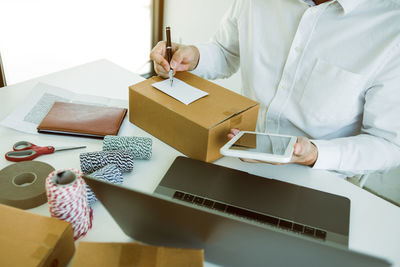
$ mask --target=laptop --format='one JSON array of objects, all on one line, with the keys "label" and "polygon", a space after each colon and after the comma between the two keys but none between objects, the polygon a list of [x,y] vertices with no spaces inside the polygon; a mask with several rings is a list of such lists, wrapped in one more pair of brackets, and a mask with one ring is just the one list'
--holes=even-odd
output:
[{"label": "laptop", "polygon": [[184,157],[177,157],[152,195],[105,182],[84,175],[86,182],[121,228],[126,234],[136,240],[153,245],[175,247],[205,249],[205,261],[226,266],[391,266],[387,260],[356,252],[348,249],[350,202],[347,198],[284,182],[257,176],[241,171]]}]

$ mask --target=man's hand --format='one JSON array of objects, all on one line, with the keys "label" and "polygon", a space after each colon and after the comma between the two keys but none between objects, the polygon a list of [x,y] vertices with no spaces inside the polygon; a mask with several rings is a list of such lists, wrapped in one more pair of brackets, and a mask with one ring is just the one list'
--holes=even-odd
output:
[{"label": "man's hand", "polygon": [[[294,151],[290,163],[294,163],[313,167],[318,157],[318,149],[308,138],[299,136],[296,143],[294,146]],[[282,165],[282,163],[274,163],[256,160],[250,159],[241,159],[242,161],[252,163],[267,163],[275,165]],[[232,129],[228,135],[229,140],[235,136],[235,135],[239,133],[239,129]]]},{"label": "man's hand", "polygon": [[294,147],[294,151],[290,163],[295,163],[312,167],[315,163],[318,157],[318,150],[317,148],[308,138],[299,136],[297,139],[297,141]]},{"label": "man's hand", "polygon": [[169,78],[168,73],[171,67],[175,73],[177,71],[187,71],[194,70],[198,63],[200,57],[199,50],[194,46],[189,46],[173,43],[172,44],[172,51],[173,55],[171,61],[171,66],[168,62],[166,58],[166,42],[160,41],[152,50],[150,54],[150,58],[154,63],[154,68],[156,73],[160,76],[164,78]]}]

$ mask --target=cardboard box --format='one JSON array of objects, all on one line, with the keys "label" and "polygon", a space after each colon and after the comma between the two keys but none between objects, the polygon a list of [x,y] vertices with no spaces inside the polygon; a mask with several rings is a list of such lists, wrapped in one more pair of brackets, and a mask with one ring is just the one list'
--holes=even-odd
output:
[{"label": "cardboard box", "polygon": [[62,267],[68,264],[75,250],[73,235],[73,230],[71,224],[60,220],[35,214],[15,208],[0,204],[0,249],[1,253],[0,260],[0,266],[22,266],[26,267],[37,266]]},{"label": "cardboard box", "polygon": [[80,242],[72,262],[72,267],[94,267],[125,266],[148,267],[168,267],[172,266],[177,267],[184,267],[188,266],[195,267],[199,267],[203,266],[204,258],[203,250],[170,248],[144,245],[137,243],[106,243],[84,242]]},{"label": "cardboard box", "polygon": [[129,87],[129,121],[188,156],[192,158],[210,162],[222,157],[218,150],[228,141],[227,136],[231,128],[238,128],[242,130],[254,131],[256,126],[259,104],[256,102],[188,72],[177,73],[175,77],[201,90],[205,91],[210,94],[188,105],[184,104],[162,92],[152,87],[153,83],[163,80],[159,77],[154,77]]}]

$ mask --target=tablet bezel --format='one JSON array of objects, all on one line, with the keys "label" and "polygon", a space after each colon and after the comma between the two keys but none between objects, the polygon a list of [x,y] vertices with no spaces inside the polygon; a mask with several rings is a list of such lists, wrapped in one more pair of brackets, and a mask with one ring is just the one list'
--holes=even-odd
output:
[{"label": "tablet bezel", "polygon": [[[297,141],[297,137],[295,136],[284,135],[276,134],[264,133],[248,131],[241,131],[230,140],[220,149],[220,153],[225,156],[236,157],[240,158],[258,160],[275,163],[286,163],[290,162],[294,150],[294,146]],[[283,155],[279,155],[262,152],[256,152],[239,150],[231,149],[232,145],[238,140],[246,133],[260,135],[284,137],[290,138],[289,142],[287,146]]]}]

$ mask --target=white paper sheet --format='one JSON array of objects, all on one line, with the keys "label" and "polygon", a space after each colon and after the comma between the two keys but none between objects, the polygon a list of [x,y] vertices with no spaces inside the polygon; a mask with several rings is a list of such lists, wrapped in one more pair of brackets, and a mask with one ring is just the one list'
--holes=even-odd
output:
[{"label": "white paper sheet", "polygon": [[198,89],[176,78],[174,78],[172,88],[171,86],[169,78],[163,81],[152,84],[152,86],[165,93],[185,104],[188,105],[196,100],[205,96],[209,94],[208,93]]},{"label": "white paper sheet", "polygon": [[37,134],[37,127],[53,105],[55,101],[69,102],[83,104],[92,104],[106,106],[119,106],[120,101],[103,97],[88,95],[78,94],[71,91],[43,83],[38,83],[31,91],[27,97],[13,110],[13,112],[0,122],[0,125],[24,132],[28,133]]}]

